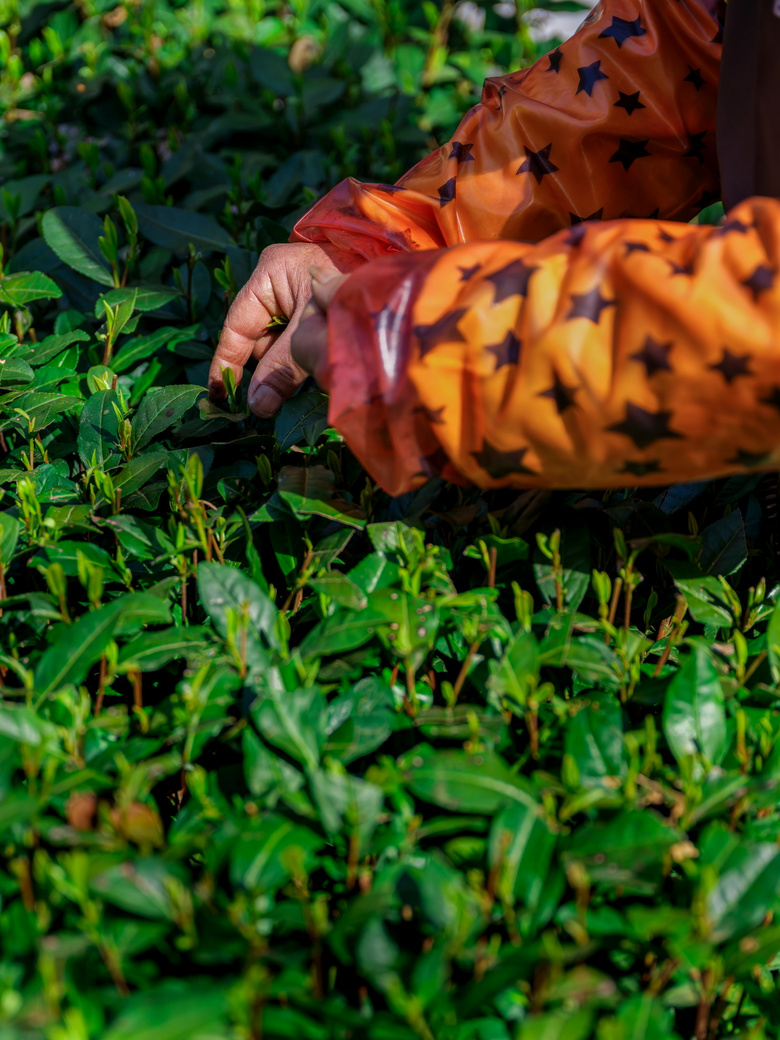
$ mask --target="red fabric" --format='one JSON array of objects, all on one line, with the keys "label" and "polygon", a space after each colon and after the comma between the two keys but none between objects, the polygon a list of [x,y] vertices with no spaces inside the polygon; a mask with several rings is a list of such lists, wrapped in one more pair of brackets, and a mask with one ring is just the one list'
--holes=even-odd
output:
[{"label": "red fabric", "polygon": [[391,188],[345,181],[312,209],[295,228],[294,238],[344,245],[370,261],[347,278],[329,311],[330,418],[371,474],[393,495],[414,488],[433,474],[490,487],[603,487],[667,483],[777,467],[780,462],[780,201],[753,198],[736,209],[722,228],[687,225],[685,221],[719,195],[714,128],[721,39],[716,3],[705,0],[602,0],[574,38],[530,69],[486,83],[482,102],[466,116],[451,142],[431,155]]}]

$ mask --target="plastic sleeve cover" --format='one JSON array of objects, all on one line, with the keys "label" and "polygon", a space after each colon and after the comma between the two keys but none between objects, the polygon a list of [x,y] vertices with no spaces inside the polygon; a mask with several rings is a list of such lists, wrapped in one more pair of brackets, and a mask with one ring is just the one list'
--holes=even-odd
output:
[{"label": "plastic sleeve cover", "polygon": [[444,247],[484,238],[535,242],[585,219],[612,219],[629,216],[687,220],[720,196],[715,136],[717,91],[722,44],[721,6],[714,0],[602,0],[569,41],[526,70],[486,81],[481,102],[467,113],[451,140],[423,160],[393,186],[361,183],[351,178],[340,183],[296,224],[291,241],[326,242],[354,251],[369,261],[391,253]]},{"label": "plastic sleeve cover", "polygon": [[393,496],[414,489],[432,475],[485,487],[603,488],[674,483],[780,467],[780,200],[757,198],[739,204],[720,228],[650,220],[623,220],[577,225],[536,245],[486,240],[432,251],[398,254],[370,262],[351,275],[337,293],[328,314],[330,420],[371,475]]}]

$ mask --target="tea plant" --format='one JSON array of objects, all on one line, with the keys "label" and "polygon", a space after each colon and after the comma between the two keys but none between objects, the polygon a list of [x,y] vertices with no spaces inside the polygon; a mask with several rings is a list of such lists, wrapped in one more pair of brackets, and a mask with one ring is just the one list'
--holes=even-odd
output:
[{"label": "tea plant", "polygon": [[328,426],[325,397],[310,384],[271,423],[251,419],[237,385],[225,410],[210,406],[201,387],[226,308],[263,246],[282,239],[310,201],[346,174],[393,181],[473,103],[483,76],[534,58],[538,44],[491,7],[469,29],[453,6],[369,1],[25,4],[4,0],[0,18],[0,595],[0,1040],[260,1040],[702,1040],[779,1038],[780,868],[780,610],[775,558],[776,476],[610,494],[482,493],[433,482],[402,499],[387,499]]}]

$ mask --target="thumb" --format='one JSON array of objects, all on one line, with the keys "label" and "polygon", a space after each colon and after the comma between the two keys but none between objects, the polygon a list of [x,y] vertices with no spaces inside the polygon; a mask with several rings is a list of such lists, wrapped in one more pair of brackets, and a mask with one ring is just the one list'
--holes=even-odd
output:
[{"label": "thumb", "polygon": [[339,272],[335,268],[317,265],[311,265],[310,270],[313,299],[322,310],[327,310],[335,294],[348,276]]}]

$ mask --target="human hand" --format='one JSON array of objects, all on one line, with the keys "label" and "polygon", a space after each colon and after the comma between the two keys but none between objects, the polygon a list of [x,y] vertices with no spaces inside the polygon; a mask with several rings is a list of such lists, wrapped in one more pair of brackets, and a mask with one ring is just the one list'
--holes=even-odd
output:
[{"label": "human hand", "polygon": [[313,265],[311,269],[311,282],[312,298],[305,308],[300,321],[291,339],[291,349],[293,361],[322,384],[324,372],[328,362],[328,341],[327,310],[337,291],[348,276],[328,267]]},{"label": "human hand", "polygon": [[[230,368],[237,384],[241,382],[245,363],[254,356],[259,362],[250,382],[247,401],[253,413],[262,418],[275,414],[285,400],[290,398],[306,377],[306,372],[290,355],[291,340],[312,294],[311,266],[336,274],[353,269],[364,262],[358,255],[329,245],[323,246],[307,243],[291,243],[272,246],[263,251],[253,274],[237,295],[228,313],[209,373],[209,389],[212,400],[219,401],[226,397],[222,371]],[[271,326],[272,318],[289,318],[285,326]]]}]

